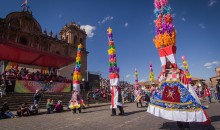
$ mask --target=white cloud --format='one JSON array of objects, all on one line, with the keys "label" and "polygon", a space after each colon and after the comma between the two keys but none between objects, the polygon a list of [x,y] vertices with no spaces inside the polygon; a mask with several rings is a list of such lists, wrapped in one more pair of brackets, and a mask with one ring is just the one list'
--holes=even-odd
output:
[{"label": "white cloud", "polygon": [[212,62],[208,62],[203,65],[206,67],[214,65],[219,65],[220,63],[220,61],[214,61]]},{"label": "white cloud", "polygon": [[127,73],[126,78],[128,78],[132,75],[130,74],[128,74]]},{"label": "white cloud", "polygon": [[205,67],[210,66],[212,66],[212,63],[205,63],[204,65]]},{"label": "white cloud", "polygon": [[126,22],[124,26],[127,27],[128,26],[128,22]]},{"label": "white cloud", "polygon": [[115,19],[114,18],[113,16],[109,16],[105,17],[102,21],[98,21],[99,24],[103,24],[108,21],[111,20]]},{"label": "white cloud", "polygon": [[200,29],[205,29],[206,28],[204,24],[200,24],[198,25],[202,28]]},{"label": "white cloud", "polygon": [[204,67],[208,68],[206,69],[210,69],[215,65],[220,65],[220,61],[215,61],[211,62],[208,62],[204,64]]},{"label": "white cloud", "polygon": [[58,17],[60,19],[64,16],[61,14],[59,14]]},{"label": "white cloud", "polygon": [[211,7],[218,2],[216,1],[218,0],[209,0],[209,2],[208,6]]},{"label": "white cloud", "polygon": [[205,68],[210,69],[213,68],[211,67],[213,66],[209,66]]},{"label": "white cloud", "polygon": [[185,22],[187,20],[183,17],[180,19]]},{"label": "white cloud", "polygon": [[82,24],[81,29],[85,29],[85,31],[88,37],[93,37],[94,35],[94,30],[96,30],[96,27],[95,26],[87,25],[83,25]]},{"label": "white cloud", "polygon": [[144,82],[145,80],[146,79],[142,79],[138,82]]}]

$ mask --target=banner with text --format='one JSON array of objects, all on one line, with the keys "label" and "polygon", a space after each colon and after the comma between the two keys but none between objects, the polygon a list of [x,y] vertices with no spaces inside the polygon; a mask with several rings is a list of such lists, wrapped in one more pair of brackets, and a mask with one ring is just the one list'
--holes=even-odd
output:
[{"label": "banner with text", "polygon": [[15,89],[14,91],[20,93],[36,93],[34,92],[38,89],[39,90],[45,90],[45,92],[70,92],[71,90],[71,83],[67,83],[51,82],[35,81],[16,80]]}]

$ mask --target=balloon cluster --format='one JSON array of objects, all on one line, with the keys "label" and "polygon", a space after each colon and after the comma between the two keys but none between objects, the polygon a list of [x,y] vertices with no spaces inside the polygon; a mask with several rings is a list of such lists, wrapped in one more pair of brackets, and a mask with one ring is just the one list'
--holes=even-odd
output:
[{"label": "balloon cluster", "polygon": [[150,76],[149,74],[150,78],[150,82],[153,83],[154,81],[154,76],[152,64],[151,62],[150,67]]},{"label": "balloon cluster", "polygon": [[108,33],[107,32],[109,43],[108,42],[109,46],[108,52],[109,58],[109,67],[110,65],[109,69],[109,73],[119,73],[119,68],[117,66],[116,53],[116,49],[114,43],[112,31],[113,30],[109,27],[107,31]]},{"label": "balloon cluster", "polygon": [[81,55],[82,44],[79,44],[77,50],[76,64],[75,67],[73,77],[73,82],[78,84],[82,79],[82,76],[80,71],[81,63],[81,57],[82,53]]},{"label": "balloon cluster", "polygon": [[155,21],[156,31],[156,35],[154,39],[153,40],[155,44],[156,48],[162,48],[171,45],[175,45],[176,41],[176,32],[173,23],[173,19],[171,15],[170,16],[170,12],[171,8],[168,5],[168,0],[154,0],[155,10],[156,11],[154,11],[157,18]]},{"label": "balloon cluster", "polygon": [[188,81],[191,81],[191,76],[189,72],[188,67],[187,60],[186,62],[185,56],[182,56],[182,59],[183,65],[185,69],[185,74]]},{"label": "balloon cluster", "polygon": [[135,69],[135,82],[137,85],[138,81],[138,73],[136,67]]}]

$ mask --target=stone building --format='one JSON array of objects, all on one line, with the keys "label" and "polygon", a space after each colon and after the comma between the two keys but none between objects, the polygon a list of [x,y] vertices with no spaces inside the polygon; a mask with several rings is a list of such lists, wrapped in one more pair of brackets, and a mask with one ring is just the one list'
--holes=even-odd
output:
[{"label": "stone building", "polygon": [[216,76],[210,78],[210,80],[213,86],[216,86],[217,82],[220,81],[220,66],[215,68]]},{"label": "stone building", "polygon": [[[61,30],[59,34],[61,38],[58,38],[57,34],[53,34],[53,32],[48,32],[45,30],[43,31],[40,25],[37,20],[33,17],[32,12],[28,11],[22,11],[20,12],[14,12],[10,13],[4,18],[0,18],[0,45],[6,45],[10,43],[16,45],[21,48],[25,46],[29,48],[29,50],[37,51],[37,53],[42,53],[34,60],[38,60],[38,64],[34,61],[30,63],[20,60],[20,62],[15,58],[11,59],[18,63],[22,63],[24,64],[19,64],[19,67],[26,67],[30,69],[40,69],[42,66],[47,67],[53,67],[58,69],[58,74],[71,79],[71,74],[73,71],[75,63],[75,59],[77,50],[77,45],[81,42],[83,46],[82,59],[81,64],[82,62],[81,72],[86,79],[87,61],[87,57],[88,53],[86,49],[86,38],[87,36],[85,30],[80,29],[80,25],[76,25],[76,24],[72,22],[68,25],[65,25]],[[50,55],[55,60],[59,57],[58,61],[64,59],[72,59],[72,60],[58,66],[48,65],[43,63],[49,62],[51,61],[42,61],[46,54]],[[4,57],[0,57],[0,60],[8,60]],[[7,56],[11,54],[9,51]],[[39,61],[40,57],[42,62]],[[1,52],[1,47],[0,50]]]}]

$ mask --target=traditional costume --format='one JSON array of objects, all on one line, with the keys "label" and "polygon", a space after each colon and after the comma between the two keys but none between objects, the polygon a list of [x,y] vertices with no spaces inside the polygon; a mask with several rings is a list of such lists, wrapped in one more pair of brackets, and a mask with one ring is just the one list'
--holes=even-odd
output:
[{"label": "traditional costume", "polygon": [[[184,122],[206,122],[207,118],[202,108],[201,103],[197,95],[194,90],[190,84],[190,75],[187,68],[185,71],[178,69],[175,58],[176,50],[176,35],[174,27],[172,23],[172,18],[170,14],[170,8],[167,0],[155,0],[155,13],[157,17],[157,20],[155,20],[156,26],[156,36],[154,40],[155,45],[158,49],[163,70],[161,72],[159,78],[158,76],[160,82],[159,86],[155,91],[147,111],[152,114],[169,120]],[[187,67],[188,69],[188,64]]]},{"label": "traditional costume", "polygon": [[136,67],[135,70],[135,78],[134,91],[135,100],[137,108],[140,106],[138,106],[139,102],[142,108],[142,101],[141,103],[142,98],[141,100],[141,94],[140,85],[138,83],[138,73]]},{"label": "traditional costume", "polygon": [[109,56],[109,67],[110,65],[109,72],[110,81],[111,97],[111,102],[112,114],[110,115],[115,116],[116,114],[116,108],[118,107],[120,111],[119,115],[124,115],[124,111],[122,105],[122,99],[121,90],[119,82],[119,68],[117,66],[116,55],[116,51],[113,38],[112,29],[109,27],[107,31],[108,31],[108,34],[109,48],[108,52]]},{"label": "traditional costume", "polygon": [[78,92],[79,91],[73,91],[73,93],[71,99],[70,105],[69,108],[73,110],[73,113],[76,113],[77,108],[80,114],[81,112],[81,107],[80,103],[81,105],[81,100],[82,100]]},{"label": "traditional costume", "polygon": [[85,107],[84,101],[83,100],[80,94],[81,90],[80,92],[80,85],[82,78],[81,71],[80,73],[81,63],[82,44],[79,44],[77,50],[76,63],[73,75],[73,92],[72,97],[71,99],[69,108],[72,109],[73,109],[74,113],[78,108],[81,113],[81,107]]}]

